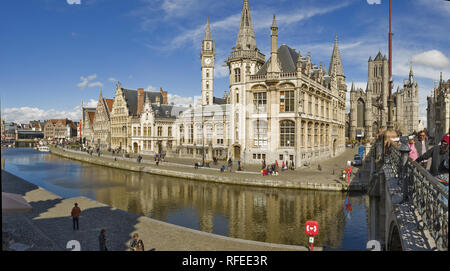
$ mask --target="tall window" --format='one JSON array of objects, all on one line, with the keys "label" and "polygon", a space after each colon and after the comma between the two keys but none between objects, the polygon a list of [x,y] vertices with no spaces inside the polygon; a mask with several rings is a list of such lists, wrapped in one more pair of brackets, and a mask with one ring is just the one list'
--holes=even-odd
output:
[{"label": "tall window", "polygon": [[318,101],[318,97],[315,97],[315,115],[318,116],[319,114],[319,108]]},{"label": "tall window", "polygon": [[220,123],[216,125],[216,132],[217,144],[223,144],[223,125],[224,124]]},{"label": "tall window", "polygon": [[280,112],[293,112],[294,110],[294,91],[281,91],[280,94]]},{"label": "tall window", "polygon": [[188,126],[188,143],[192,144],[193,142],[193,134],[194,132],[193,133],[194,128],[193,130],[193,126],[192,124]]},{"label": "tall window", "polygon": [[313,95],[309,94],[308,105],[308,114],[312,115],[312,96]]},{"label": "tall window", "polygon": [[184,128],[183,124],[181,124],[179,129],[180,133],[180,142],[183,143],[184,143]]},{"label": "tall window", "polygon": [[321,99],[320,101],[321,109],[321,115],[319,116],[324,117],[325,117],[324,112],[324,100]]},{"label": "tall window", "polygon": [[172,127],[168,127],[168,137],[171,137],[172,135]]},{"label": "tall window", "polygon": [[318,146],[318,125],[319,127],[318,123],[315,123],[314,132],[314,146]]},{"label": "tall window", "polygon": [[312,122],[309,122],[308,125],[308,147],[312,147]]},{"label": "tall window", "polygon": [[303,120],[301,123],[301,137],[300,141],[301,147],[304,147],[305,145],[305,123]]},{"label": "tall window", "polygon": [[206,128],[206,134],[208,144],[210,141],[211,143],[212,137],[212,126],[211,124],[207,124],[205,128]]},{"label": "tall window", "polygon": [[239,68],[235,68],[234,70],[235,76],[235,82],[240,82],[241,80],[241,75],[240,70]]},{"label": "tall window", "polygon": [[295,123],[292,121],[286,120],[280,122],[280,146],[283,147],[294,147],[295,145]]},{"label": "tall window", "polygon": [[239,103],[239,90],[236,90],[236,103]]},{"label": "tall window", "polygon": [[162,136],[162,128],[163,127],[159,126],[157,128],[157,136],[160,136],[158,137]]},{"label": "tall window", "polygon": [[196,126],[196,132],[197,144],[202,144],[203,142],[203,133],[202,124],[200,124]]},{"label": "tall window", "polygon": [[256,147],[260,147],[267,146],[267,122],[263,120],[257,120],[253,122],[254,128],[254,146]]},{"label": "tall window", "polygon": [[266,94],[267,96],[266,92],[258,92],[253,94],[254,98],[254,102],[255,110],[256,113],[262,113],[266,112],[267,101]]}]

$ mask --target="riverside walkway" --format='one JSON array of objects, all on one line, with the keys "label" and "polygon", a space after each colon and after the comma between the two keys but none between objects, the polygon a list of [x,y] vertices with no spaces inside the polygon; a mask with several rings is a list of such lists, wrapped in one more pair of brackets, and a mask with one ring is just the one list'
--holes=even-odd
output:
[{"label": "riverside walkway", "polygon": [[[2,192],[15,193],[22,195],[33,208],[32,213],[18,214],[2,214],[2,220],[3,250],[52,251],[68,251],[67,242],[71,240],[76,240],[80,242],[82,251],[99,251],[98,238],[101,229],[106,228],[106,236],[109,240],[107,246],[109,250],[118,251],[123,251],[127,250],[133,234],[137,232],[144,243],[146,250],[167,251],[251,251],[284,250],[307,251],[307,247],[266,243],[233,238],[213,234],[190,229],[126,212],[84,197],[64,199],[44,189],[2,170]],[[82,211],[79,222],[80,230],[74,231],[72,227],[71,210],[76,201]],[[321,251],[323,248],[317,247],[314,251]]]},{"label": "riverside walkway", "polygon": [[245,185],[266,187],[289,188],[318,190],[329,191],[362,191],[366,189],[368,177],[363,169],[353,168],[353,175],[350,180],[350,186],[346,180],[339,179],[340,173],[346,166],[346,162],[353,159],[356,149],[348,149],[339,156],[329,159],[321,163],[321,170],[318,170],[317,163],[308,168],[301,168],[293,170],[280,171],[279,175],[261,176],[259,165],[243,165],[244,171],[236,171],[237,166],[235,161],[231,173],[230,171],[220,172],[219,167],[223,164],[214,165],[210,162],[211,168],[203,167],[195,169],[193,164],[197,161],[193,159],[168,158],[157,166],[153,157],[143,155],[143,160],[138,164],[135,157],[125,158],[119,155],[103,154],[99,156],[95,154],[90,155],[84,152],[74,150],[50,147],[52,153],[67,158],[99,165],[154,174],[202,181],[206,181],[229,184]]}]

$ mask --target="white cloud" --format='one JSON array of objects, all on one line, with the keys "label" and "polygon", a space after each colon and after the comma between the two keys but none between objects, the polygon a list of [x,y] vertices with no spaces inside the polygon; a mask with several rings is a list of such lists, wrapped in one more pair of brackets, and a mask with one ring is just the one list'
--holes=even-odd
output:
[{"label": "white cloud", "polygon": [[103,87],[103,83],[99,82],[100,81],[94,82],[89,82],[93,80],[98,76],[95,74],[85,77],[83,76],[80,77],[81,82],[76,85],[81,89],[83,89],[87,87],[97,87],[95,86]]},{"label": "white cloud", "polygon": [[53,109],[46,110],[34,107],[4,108],[2,116],[6,121],[10,121],[22,123],[26,123],[32,120],[37,120],[60,119],[67,118],[75,121],[79,121],[81,117],[81,113],[80,106],[78,106],[69,111],[64,111],[66,110],[61,111]]},{"label": "white cloud", "polygon": [[189,104],[194,104],[195,99],[196,101],[195,97],[184,97],[174,94],[172,94],[168,93],[168,103],[171,104],[173,103],[174,105],[183,106],[189,106]]},{"label": "white cloud", "polygon": [[88,87],[94,87],[98,86],[99,87],[103,87],[103,83],[99,82],[92,82],[94,83],[90,83],[89,82]]},{"label": "white cloud", "polygon": [[367,3],[371,5],[376,4],[381,4],[381,0],[367,0]]},{"label": "white cloud", "polygon": [[152,92],[156,91],[156,88],[150,85],[144,90],[147,91]]},{"label": "white cloud", "polygon": [[437,50],[430,50],[413,56],[412,59],[413,63],[421,64],[427,66],[438,69],[441,68],[449,67],[450,65],[450,60],[441,52]]},{"label": "white cloud", "polygon": [[[98,101],[94,99],[90,99],[87,103],[83,103],[83,106],[86,107],[92,108],[93,107],[97,107],[97,105]],[[82,106],[78,106],[79,109]]]},{"label": "white cloud", "polygon": [[67,3],[70,5],[76,4],[79,5],[81,4],[81,0],[67,0]]},{"label": "white cloud", "polygon": [[119,80],[115,79],[117,78],[111,77],[107,79],[112,82],[116,82]]}]

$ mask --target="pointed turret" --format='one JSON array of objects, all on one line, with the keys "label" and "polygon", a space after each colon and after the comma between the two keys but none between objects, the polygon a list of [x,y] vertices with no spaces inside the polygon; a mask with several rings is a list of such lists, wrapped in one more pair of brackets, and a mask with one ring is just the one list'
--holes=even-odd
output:
[{"label": "pointed turret", "polygon": [[351,91],[353,92],[354,90],[354,82],[352,81]]},{"label": "pointed turret", "polygon": [[329,67],[330,67],[329,73],[330,77],[334,72],[336,75],[337,76],[344,76],[345,78],[344,71],[342,65],[340,53],[338,45],[338,36],[336,35],[335,37],[334,46],[333,50]]},{"label": "pointed turret", "polygon": [[241,15],[240,25],[239,28],[237,40],[235,46],[236,50],[253,50],[257,48],[253,26],[250,14],[250,9],[249,5],[248,0],[244,0]]},{"label": "pointed turret", "polygon": [[210,26],[209,17],[208,15],[207,20],[205,31],[204,40],[212,40],[211,35]]},{"label": "pointed turret", "polygon": [[413,84],[414,82],[414,78],[412,66],[412,62],[410,62],[410,66],[409,79],[410,84]]},{"label": "pointed turret", "polygon": [[268,73],[275,72],[280,72],[280,68],[278,64],[278,48],[277,44],[278,34],[278,28],[276,24],[276,19],[274,14],[273,16],[273,22],[271,28],[271,57],[270,64],[268,68]]}]

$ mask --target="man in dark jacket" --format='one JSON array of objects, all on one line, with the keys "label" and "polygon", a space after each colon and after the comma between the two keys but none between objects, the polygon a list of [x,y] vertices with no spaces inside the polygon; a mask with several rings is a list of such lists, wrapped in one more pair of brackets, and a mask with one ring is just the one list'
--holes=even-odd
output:
[{"label": "man in dark jacket", "polygon": [[73,230],[77,229],[78,231],[79,229],[79,224],[78,222],[81,211],[81,209],[79,208],[77,203],[75,203],[73,209],[72,207],[71,215],[73,219]]},{"label": "man in dark jacket", "polygon": [[445,135],[441,140],[441,144],[437,145],[430,149],[425,153],[417,158],[415,162],[420,162],[426,159],[432,158],[431,168],[430,169],[430,173],[434,176],[439,174],[448,173],[448,167],[449,152],[448,154],[449,148],[449,136]]}]

